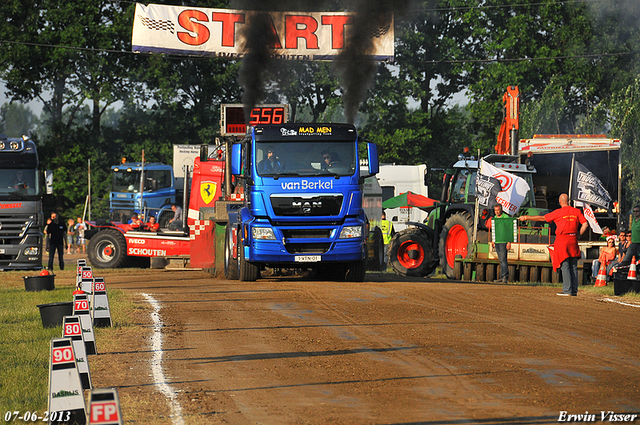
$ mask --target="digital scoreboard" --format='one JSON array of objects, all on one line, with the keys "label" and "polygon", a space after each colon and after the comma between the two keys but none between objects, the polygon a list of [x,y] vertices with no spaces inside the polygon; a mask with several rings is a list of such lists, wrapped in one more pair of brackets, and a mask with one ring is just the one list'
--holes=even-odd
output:
[{"label": "digital scoreboard", "polygon": [[[244,108],[242,104],[221,104],[221,134],[224,136],[236,135],[237,136],[244,136],[247,131],[247,121],[244,114]],[[252,110],[248,122],[248,126],[253,126],[267,124],[281,124],[288,123],[289,119],[289,105],[283,104],[272,104],[268,105],[257,105]]]}]

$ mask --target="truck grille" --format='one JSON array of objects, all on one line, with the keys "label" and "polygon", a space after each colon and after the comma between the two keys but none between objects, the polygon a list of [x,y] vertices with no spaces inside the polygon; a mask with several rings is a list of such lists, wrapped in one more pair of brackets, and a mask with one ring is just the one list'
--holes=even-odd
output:
[{"label": "truck grille", "polygon": [[134,206],[134,200],[132,199],[112,199],[111,202],[111,208],[116,209],[124,209],[133,210]]},{"label": "truck grille", "polygon": [[324,254],[330,249],[331,243],[286,243],[285,247],[288,253],[293,254],[310,254],[314,253],[319,254]]},{"label": "truck grille", "polygon": [[294,239],[315,238],[319,238],[328,239],[331,233],[331,229],[282,229],[283,236],[287,239]]},{"label": "truck grille", "polygon": [[342,194],[329,195],[309,197],[293,196],[271,196],[271,202],[274,212],[278,216],[336,216],[340,214],[343,198]]},{"label": "truck grille", "polygon": [[0,219],[1,226],[0,227],[0,244],[13,244],[11,245],[19,244],[20,240],[24,237],[27,231],[31,225],[35,224],[34,220],[28,217],[2,216]]}]

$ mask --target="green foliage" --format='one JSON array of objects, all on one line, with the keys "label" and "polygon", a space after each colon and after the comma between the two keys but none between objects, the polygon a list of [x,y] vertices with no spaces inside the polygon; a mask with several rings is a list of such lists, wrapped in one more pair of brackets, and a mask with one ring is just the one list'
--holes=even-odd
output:
[{"label": "green foliage", "polygon": [[622,142],[622,151],[623,165],[622,172],[626,190],[623,211],[628,211],[640,201],[640,161],[637,160],[640,156],[640,75],[630,86],[613,94],[610,104],[609,111],[611,130],[610,134],[614,137],[620,138]]},{"label": "green foliage", "polygon": [[16,138],[26,135],[30,135],[32,131],[38,123],[38,119],[29,108],[21,104],[15,103],[5,103],[0,108],[0,133],[4,134],[9,137]]}]

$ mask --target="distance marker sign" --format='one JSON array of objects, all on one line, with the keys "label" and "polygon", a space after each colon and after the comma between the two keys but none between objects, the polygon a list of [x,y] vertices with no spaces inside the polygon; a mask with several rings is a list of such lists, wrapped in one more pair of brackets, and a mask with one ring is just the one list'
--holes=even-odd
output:
[{"label": "distance marker sign", "polygon": [[115,388],[108,388],[106,389],[98,389],[91,391],[90,397],[89,418],[89,424],[114,425],[122,425],[123,421],[117,391]]},{"label": "distance marker sign", "polygon": [[51,339],[50,346],[51,354],[50,358],[49,375],[48,408],[50,423],[72,423],[76,422],[80,424],[86,423],[86,409],[84,395],[80,377],[77,366],[72,340],[68,338]]},{"label": "distance marker sign", "polygon": [[80,320],[79,316],[65,316],[63,319],[63,337],[67,337],[72,339],[74,351],[83,389],[91,389],[92,387],[88,360],[87,357]]},{"label": "distance marker sign", "polygon": [[74,294],[73,311],[73,316],[80,316],[80,321],[83,333],[83,337],[87,354],[90,355],[97,354],[94,331],[90,312],[88,296],[84,294]]},{"label": "distance marker sign", "polygon": [[111,327],[112,323],[106,285],[104,278],[96,277],[94,280],[92,295],[92,313],[94,327]]}]

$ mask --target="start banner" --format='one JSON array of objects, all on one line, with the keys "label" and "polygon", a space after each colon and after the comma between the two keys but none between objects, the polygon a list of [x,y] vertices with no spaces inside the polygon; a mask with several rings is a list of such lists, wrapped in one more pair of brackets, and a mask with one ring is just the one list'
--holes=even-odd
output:
[{"label": "start banner", "polygon": [[[258,12],[227,9],[219,9],[151,4],[145,5],[137,3],[135,13],[132,38],[132,48],[134,52],[175,54],[220,57],[233,59],[242,57],[246,52],[246,42],[244,34]],[[344,48],[353,22],[353,14],[341,12],[265,12],[271,19],[271,30],[275,35],[274,42],[271,47],[275,58],[293,60],[331,60],[340,54]],[[392,16],[385,28],[373,26],[369,26],[374,48],[364,54],[375,60],[384,61],[394,60],[394,25]]]}]

